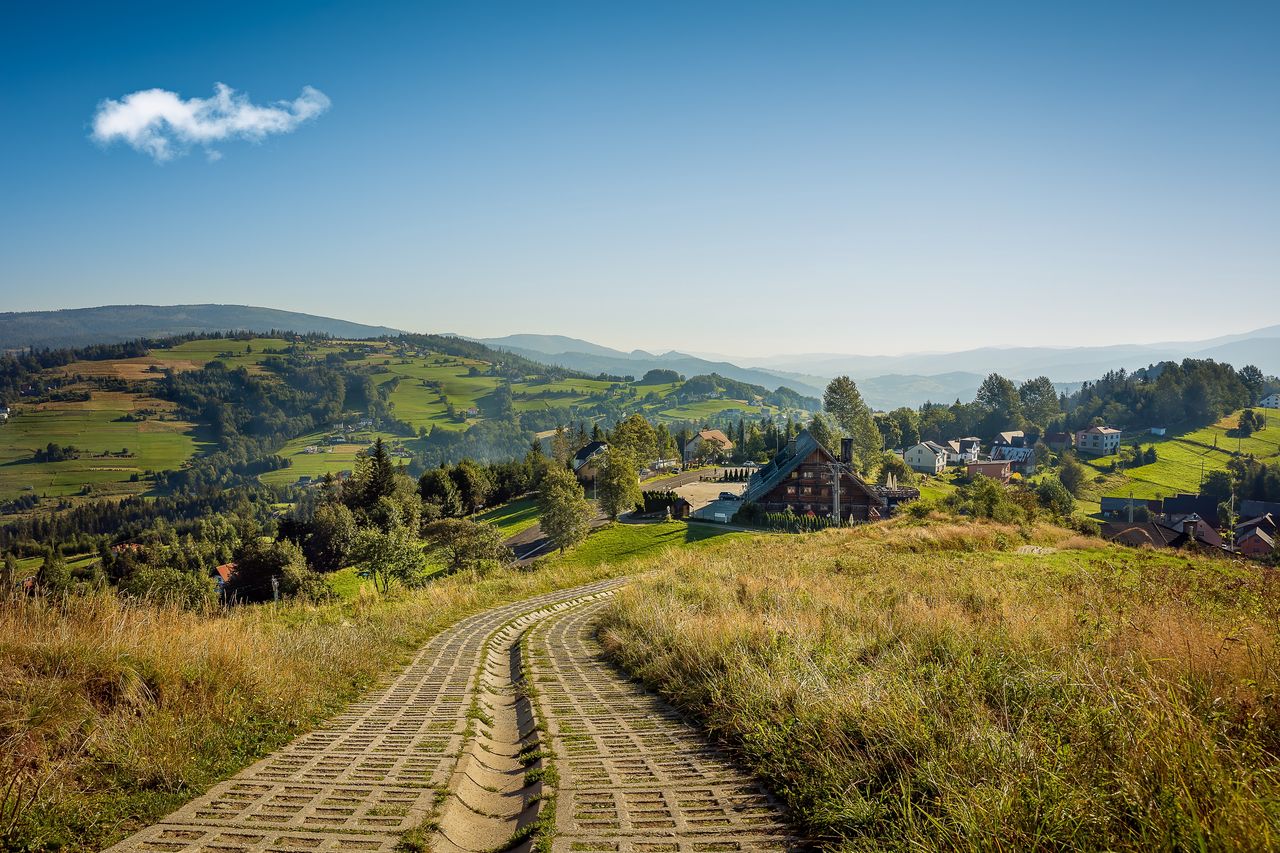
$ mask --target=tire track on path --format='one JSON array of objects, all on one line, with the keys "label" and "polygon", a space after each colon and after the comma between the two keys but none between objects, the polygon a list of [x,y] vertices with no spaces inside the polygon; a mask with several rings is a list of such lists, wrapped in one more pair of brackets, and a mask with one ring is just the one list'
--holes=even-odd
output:
[{"label": "tire track on path", "polygon": [[593,637],[593,621],[608,601],[599,598],[548,618],[532,630],[529,646],[540,717],[550,737],[559,777],[553,851],[617,851],[623,853],[712,853],[716,851],[769,851],[802,849],[806,846],[787,825],[781,805],[665,702],[619,674],[603,656]]}]

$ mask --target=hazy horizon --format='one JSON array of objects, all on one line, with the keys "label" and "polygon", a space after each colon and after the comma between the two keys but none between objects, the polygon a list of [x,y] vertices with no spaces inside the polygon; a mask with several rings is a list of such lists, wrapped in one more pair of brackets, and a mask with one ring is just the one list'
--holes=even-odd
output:
[{"label": "hazy horizon", "polygon": [[1084,346],[1202,340],[1280,323],[1275,291],[1280,257],[1280,55],[1274,49],[1280,6],[1114,4],[872,7],[818,2],[783,8],[765,4],[453,6],[399,2],[369,6],[135,3],[65,12],[35,4],[7,10],[0,38],[6,114],[22,118],[0,141],[0,249],[4,310],[42,310],[117,303],[263,303],[364,323],[489,338],[521,333],[568,335],[626,351],[722,353],[742,359],[813,353],[884,355],[1020,346]]}]

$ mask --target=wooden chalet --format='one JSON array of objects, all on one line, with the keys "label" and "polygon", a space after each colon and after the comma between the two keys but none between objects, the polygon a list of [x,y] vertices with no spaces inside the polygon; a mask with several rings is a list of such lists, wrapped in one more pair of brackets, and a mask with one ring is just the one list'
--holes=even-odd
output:
[{"label": "wooden chalet", "polygon": [[[852,445],[846,440],[839,460],[817,441],[808,430],[804,430],[793,439],[766,465],[757,470],[750,478],[743,500],[754,503],[768,512],[784,512],[789,509],[796,514],[831,517],[833,508],[833,464],[842,461],[848,463]],[[839,476],[841,522],[873,521],[887,516],[887,502],[874,489],[844,466]]]}]

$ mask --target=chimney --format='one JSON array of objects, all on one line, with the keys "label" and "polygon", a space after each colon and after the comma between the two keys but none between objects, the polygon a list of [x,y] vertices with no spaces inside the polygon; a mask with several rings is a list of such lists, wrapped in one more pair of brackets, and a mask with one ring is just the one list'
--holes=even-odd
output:
[{"label": "chimney", "polygon": [[851,464],[853,455],[853,438],[842,438],[840,446],[840,462],[847,464]]}]

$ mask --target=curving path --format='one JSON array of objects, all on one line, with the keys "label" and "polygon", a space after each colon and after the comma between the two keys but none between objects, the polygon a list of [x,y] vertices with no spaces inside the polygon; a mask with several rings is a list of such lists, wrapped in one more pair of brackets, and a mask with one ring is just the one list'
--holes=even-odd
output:
[{"label": "curving path", "polygon": [[621,581],[611,580],[524,600],[466,618],[430,641],[404,670],[328,723],[251,766],[155,824],[108,849],[110,853],[145,851],[248,853],[252,851],[394,851],[405,833],[425,826],[433,853],[482,853],[531,847],[538,833],[552,834],[552,849],[570,851],[755,851],[798,846],[784,823],[781,808],[665,704],[623,678],[600,656],[591,638],[590,621]]}]

